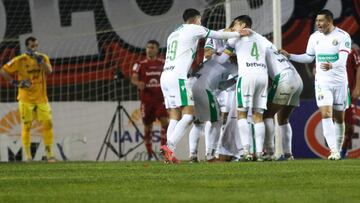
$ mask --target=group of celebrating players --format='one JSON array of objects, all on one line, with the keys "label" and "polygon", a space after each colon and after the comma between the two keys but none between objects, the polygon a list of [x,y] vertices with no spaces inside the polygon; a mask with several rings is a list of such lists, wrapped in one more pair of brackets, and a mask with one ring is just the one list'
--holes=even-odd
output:
[{"label": "group of celebrating players", "polygon": [[[183,14],[184,23],[169,35],[167,42],[166,60],[163,69],[154,74],[138,72],[140,63],[134,66],[135,76],[134,84],[141,88],[145,85],[139,83],[137,79],[140,75],[160,75],[160,84],[163,97],[163,102],[169,114],[169,122],[164,123],[162,133],[167,139],[167,143],[162,142],[161,152],[166,163],[179,163],[174,152],[179,142],[186,133],[189,126],[193,124],[189,134],[189,140],[190,162],[198,162],[197,151],[200,133],[205,129],[206,161],[254,160],[261,161],[275,159],[274,152],[274,117],[276,113],[283,150],[282,159],[289,160],[294,159],[292,152],[292,131],[289,118],[294,108],[299,105],[299,101],[303,86],[303,81],[289,60],[301,63],[310,63],[316,58],[315,90],[316,101],[322,116],[323,134],[330,149],[329,160],[341,160],[341,154],[346,150],[341,150],[345,132],[345,111],[350,105],[346,65],[351,58],[354,62],[354,67],[358,67],[360,63],[356,53],[350,58],[351,46],[351,39],[348,33],[333,25],[333,14],[328,10],[323,10],[318,13],[316,20],[317,31],[310,36],[305,54],[290,54],[284,50],[279,50],[268,40],[251,29],[252,21],[249,16],[243,15],[236,17],[228,28],[218,31],[210,30],[202,26],[200,12],[195,9],[186,9]],[[200,38],[206,38],[204,57],[204,62],[194,69],[190,68],[195,58],[198,44]],[[166,115],[160,106],[155,113],[142,108],[143,116],[151,114],[154,118],[149,121],[153,122],[158,114]],[[360,92],[359,83],[354,83],[351,88],[354,98],[359,97]],[[146,138],[148,153],[152,154],[151,144]],[[354,80],[360,78],[360,74],[355,74]],[[151,50],[147,44],[147,55]],[[152,100],[159,105],[160,101]],[[155,95],[151,92],[148,97]],[[148,82],[146,86],[154,83]]]}]

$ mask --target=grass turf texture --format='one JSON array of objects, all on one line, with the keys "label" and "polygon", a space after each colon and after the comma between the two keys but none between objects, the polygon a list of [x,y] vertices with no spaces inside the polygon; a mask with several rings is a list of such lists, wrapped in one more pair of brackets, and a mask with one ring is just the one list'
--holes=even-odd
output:
[{"label": "grass turf texture", "polygon": [[292,162],[236,163],[201,163],[197,164],[183,163],[179,165],[166,165],[160,162],[82,162],[42,163],[0,163],[0,202],[167,202],[259,202],[360,202],[360,160],[329,161],[325,160],[297,160]]}]

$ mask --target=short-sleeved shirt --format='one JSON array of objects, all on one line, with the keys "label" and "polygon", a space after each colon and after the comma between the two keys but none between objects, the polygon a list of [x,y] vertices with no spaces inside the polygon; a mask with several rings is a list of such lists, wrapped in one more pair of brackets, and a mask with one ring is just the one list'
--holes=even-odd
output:
[{"label": "short-sleeved shirt", "polygon": [[346,64],[344,63],[337,66],[327,71],[322,70],[320,66],[323,63],[332,63],[336,62],[339,58],[339,52],[344,51],[350,54],[351,39],[348,33],[336,27],[333,31],[325,35],[324,33],[317,31],[310,36],[307,46],[306,53],[310,56],[316,56],[316,83],[320,84],[329,85],[335,86],[340,85],[347,81]]},{"label": "short-sleeved shirt", "polygon": [[347,66],[346,64],[347,70],[348,82],[348,86],[351,92],[355,87],[356,83],[356,72],[357,72],[360,65],[360,57],[357,49],[353,48],[348,56],[347,61]]},{"label": "short-sleeved shirt", "polygon": [[167,40],[167,48],[166,59],[163,73],[164,76],[168,76],[182,79],[186,79],[190,68],[193,61],[196,55],[197,46],[200,38],[205,38],[210,34],[210,30],[202,26],[197,25],[193,24],[183,24],[170,34]]},{"label": "short-sleeved shirt", "polygon": [[[2,69],[6,72],[12,75],[16,73],[18,80],[30,80],[31,84],[30,88],[18,88],[18,95],[17,100],[27,103],[39,104],[40,103],[47,103],[48,101],[47,95],[46,76],[45,70],[41,68],[39,64],[37,63],[36,59],[24,53],[14,58],[3,66]],[[51,66],[50,61],[47,55],[40,53],[36,53],[41,56],[42,56],[44,61],[47,65]]]},{"label": "short-sleeved shirt", "polygon": [[271,42],[264,37],[254,31],[251,35],[239,38],[229,39],[228,42],[227,47],[225,51],[227,53],[231,52],[235,52],[237,56],[238,68],[239,76],[248,73],[252,73],[267,74],[267,67],[265,58],[266,54],[266,49],[272,47],[276,48]]},{"label": "short-sleeved shirt", "polygon": [[163,70],[164,64],[164,60],[159,58],[157,58],[154,60],[146,59],[134,64],[133,69],[133,73],[137,73],[139,77],[139,80],[145,83],[145,87],[144,89],[140,91],[140,98],[142,102],[149,103],[157,102],[162,103],[163,101],[163,97],[162,92],[160,86],[160,80],[161,74]]}]

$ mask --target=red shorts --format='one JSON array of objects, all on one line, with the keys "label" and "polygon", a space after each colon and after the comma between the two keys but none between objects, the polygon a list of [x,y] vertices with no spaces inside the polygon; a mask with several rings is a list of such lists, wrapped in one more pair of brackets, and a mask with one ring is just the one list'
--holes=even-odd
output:
[{"label": "red shorts", "polygon": [[167,118],[168,116],[168,115],[167,111],[163,102],[159,103],[141,103],[141,112],[143,123],[146,125],[152,124],[156,119],[159,119],[164,117]]},{"label": "red shorts", "polygon": [[355,119],[356,113],[356,100],[354,101],[352,100],[350,105],[348,109],[345,112],[345,122],[346,124],[355,125],[356,121],[356,117]]}]

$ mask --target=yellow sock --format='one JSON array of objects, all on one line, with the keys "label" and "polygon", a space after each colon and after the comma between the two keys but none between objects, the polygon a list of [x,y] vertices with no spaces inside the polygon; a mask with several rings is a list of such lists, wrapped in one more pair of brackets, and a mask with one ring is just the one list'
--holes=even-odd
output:
[{"label": "yellow sock", "polygon": [[31,123],[29,122],[25,122],[27,123],[23,123],[22,128],[21,139],[22,137],[22,144],[25,156],[25,160],[31,160],[32,158],[30,146],[31,144],[31,140],[30,135]]},{"label": "yellow sock", "polygon": [[45,151],[47,158],[52,158],[54,157],[53,148],[53,140],[54,136],[52,124],[51,120],[46,121],[42,122],[43,126],[43,136],[45,148]]}]

